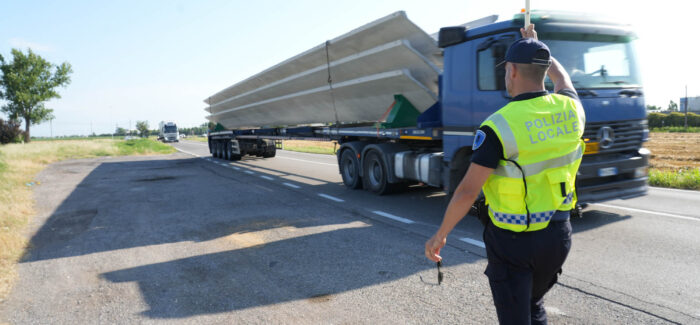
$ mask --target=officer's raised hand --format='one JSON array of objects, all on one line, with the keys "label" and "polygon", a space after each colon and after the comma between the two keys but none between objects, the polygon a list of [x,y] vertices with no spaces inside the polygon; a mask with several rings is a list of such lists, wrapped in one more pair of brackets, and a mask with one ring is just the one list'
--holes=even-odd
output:
[{"label": "officer's raised hand", "polygon": [[537,33],[534,28],[535,28],[535,25],[534,24],[530,24],[527,28],[527,29],[524,28],[520,28],[520,31],[523,38],[532,38],[536,40],[538,39],[537,34]]}]

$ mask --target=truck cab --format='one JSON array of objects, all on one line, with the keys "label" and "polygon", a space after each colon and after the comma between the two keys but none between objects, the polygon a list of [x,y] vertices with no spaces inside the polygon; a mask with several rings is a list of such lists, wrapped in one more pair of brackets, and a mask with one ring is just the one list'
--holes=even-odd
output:
[{"label": "truck cab", "polygon": [[[586,150],[577,178],[577,193],[579,202],[584,203],[643,195],[647,190],[647,169],[650,152],[642,146],[648,139],[648,132],[644,99],[634,46],[636,37],[629,26],[601,20],[591,16],[569,15],[562,13],[533,12],[532,21],[536,26],[539,39],[549,46],[552,55],[564,66],[571,78],[586,113],[586,126],[584,134]],[[440,99],[443,128],[444,164],[451,174],[445,188],[454,187],[466,170],[471,152],[473,135],[483,120],[510,101],[505,88],[505,65],[500,65],[510,44],[521,37],[519,30],[523,25],[522,15],[516,15],[514,19],[469,29],[459,27],[442,29],[439,42],[444,49],[444,71],[442,75]],[[552,92],[553,84],[546,79],[546,87]]]},{"label": "truck cab", "polygon": [[161,122],[159,126],[159,140],[166,142],[179,142],[179,132],[177,126],[174,122]]}]

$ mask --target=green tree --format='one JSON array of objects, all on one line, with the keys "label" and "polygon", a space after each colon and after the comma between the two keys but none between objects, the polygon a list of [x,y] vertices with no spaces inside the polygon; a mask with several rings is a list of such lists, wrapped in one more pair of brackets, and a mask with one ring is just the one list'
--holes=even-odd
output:
[{"label": "green tree", "polygon": [[678,111],[678,104],[671,100],[668,106],[668,110],[671,112],[675,112]]},{"label": "green tree", "polygon": [[148,121],[137,121],[136,124],[136,128],[139,132],[139,135],[142,137],[147,137],[149,134],[149,128]]},{"label": "green tree", "polygon": [[126,135],[127,131],[126,129],[121,127],[117,127],[115,130],[115,135],[119,136],[123,136]]},{"label": "green tree", "polygon": [[54,98],[61,98],[55,88],[67,86],[70,82],[70,75],[73,71],[71,65],[66,62],[59,65],[52,64],[29,49],[27,54],[17,49],[12,49],[13,61],[8,63],[0,54],[0,68],[2,75],[0,82],[0,97],[5,99],[9,102],[2,107],[2,111],[8,114],[10,119],[15,120],[22,118],[25,124],[24,138],[26,143],[30,141],[30,125],[39,123],[53,118],[53,110],[44,106],[44,102]]},{"label": "green tree", "polygon": [[660,106],[652,105],[646,105],[647,110],[661,110],[661,107]]}]

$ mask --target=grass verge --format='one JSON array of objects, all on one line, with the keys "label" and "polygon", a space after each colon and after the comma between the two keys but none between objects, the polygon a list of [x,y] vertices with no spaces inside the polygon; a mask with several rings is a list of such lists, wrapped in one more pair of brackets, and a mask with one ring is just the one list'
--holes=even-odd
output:
[{"label": "grass verge", "polygon": [[35,213],[31,189],[35,182],[35,176],[50,163],[68,159],[91,158],[105,156],[144,155],[171,153],[177,151],[172,147],[149,139],[123,140],[95,139],[91,140],[71,140],[39,141],[26,144],[11,144],[0,146],[0,208],[0,255],[0,302],[6,298],[10,291],[16,275],[16,264],[27,246],[24,230],[30,219]]},{"label": "grass verge", "polygon": [[683,169],[672,171],[651,169],[649,175],[649,184],[653,186],[673,188],[695,190],[700,190],[700,168],[683,168]]},{"label": "grass verge", "polygon": [[180,140],[181,141],[185,141],[202,142],[207,142],[207,137],[191,136],[193,137],[187,137]]},{"label": "grass verge", "polygon": [[283,146],[284,150],[312,153],[333,155],[338,146],[336,142],[332,141],[312,141],[290,140],[283,140]]},{"label": "grass verge", "polygon": [[655,127],[650,129],[650,132],[661,132],[680,133],[700,133],[700,127],[688,127],[687,129],[684,127],[673,126],[671,127]]}]

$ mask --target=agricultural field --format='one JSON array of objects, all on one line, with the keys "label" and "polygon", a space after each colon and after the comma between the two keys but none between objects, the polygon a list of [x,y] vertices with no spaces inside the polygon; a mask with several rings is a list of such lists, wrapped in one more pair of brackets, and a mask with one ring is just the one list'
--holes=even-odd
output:
[{"label": "agricultural field", "polygon": [[669,171],[674,171],[682,169],[695,169],[700,168],[700,133],[650,132],[650,141],[644,145],[652,152],[650,164],[650,167],[658,170]]}]

